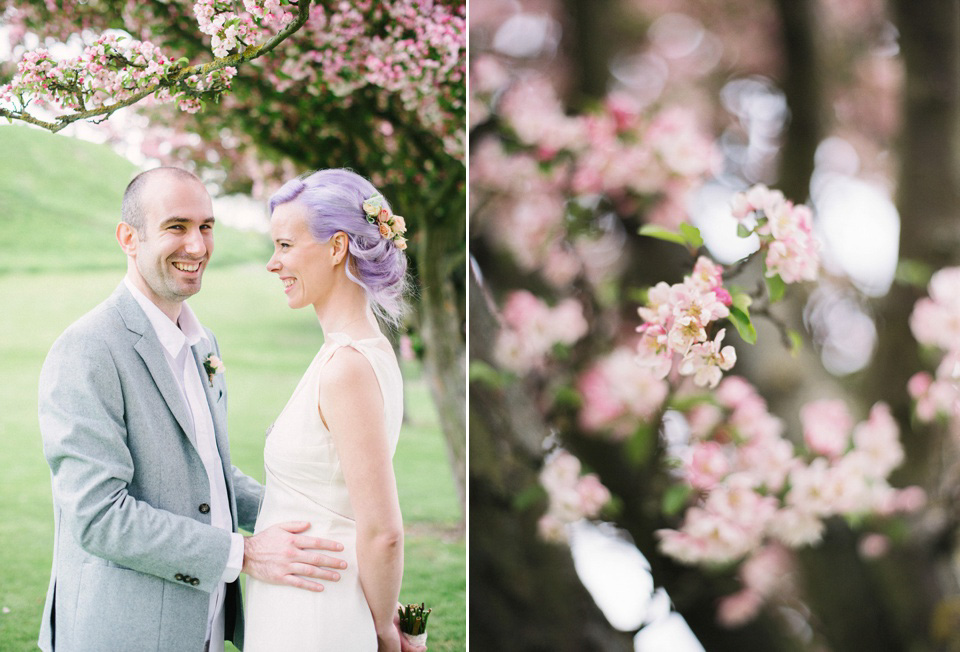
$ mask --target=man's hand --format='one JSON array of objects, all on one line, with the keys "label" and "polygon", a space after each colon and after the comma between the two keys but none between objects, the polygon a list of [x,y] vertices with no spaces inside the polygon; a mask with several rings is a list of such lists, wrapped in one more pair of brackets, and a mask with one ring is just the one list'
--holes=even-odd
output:
[{"label": "man's hand", "polygon": [[298,534],[309,528],[309,522],[293,521],[274,525],[256,535],[244,538],[244,551],[242,572],[263,581],[276,584],[285,584],[312,591],[319,592],[323,590],[323,584],[305,578],[309,577],[329,581],[338,581],[341,575],[332,569],[346,569],[346,562],[318,552],[316,550],[343,551],[343,545],[335,541]]},{"label": "man's hand", "polygon": [[[404,636],[400,627],[400,619],[399,614],[395,611],[393,619],[393,622],[400,639],[400,648],[401,652],[426,652],[427,648],[426,646],[420,646],[414,645],[408,641],[406,637]],[[398,609],[403,607],[398,602]]]}]

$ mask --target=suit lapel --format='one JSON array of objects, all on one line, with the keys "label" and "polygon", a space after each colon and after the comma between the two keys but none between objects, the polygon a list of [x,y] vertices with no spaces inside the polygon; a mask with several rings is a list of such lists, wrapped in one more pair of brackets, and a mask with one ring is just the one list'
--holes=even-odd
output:
[{"label": "suit lapel", "polygon": [[117,299],[117,307],[128,329],[142,336],[133,347],[143,360],[155,384],[167,406],[176,419],[183,432],[196,449],[196,437],[188,409],[178,384],[165,357],[162,346],[147,317],[125,286],[122,283],[114,295]]},{"label": "suit lapel", "polygon": [[223,390],[222,382],[217,375],[211,382],[203,363],[207,356],[213,352],[209,348],[209,343],[202,340],[192,348],[193,355],[209,407],[214,427],[218,447],[221,458],[226,462],[224,452],[227,448],[227,439],[226,426],[223,420],[224,415],[216,408]]},{"label": "suit lapel", "polygon": [[212,382],[203,364],[204,360],[212,353],[209,342],[202,340],[192,347],[193,354],[205,393],[213,423],[217,447],[223,471],[234,531],[238,528],[238,518],[235,506],[234,489],[232,481],[232,466],[229,453],[229,448],[225,410],[220,406],[220,398],[225,389],[224,383],[221,376],[214,376]]}]

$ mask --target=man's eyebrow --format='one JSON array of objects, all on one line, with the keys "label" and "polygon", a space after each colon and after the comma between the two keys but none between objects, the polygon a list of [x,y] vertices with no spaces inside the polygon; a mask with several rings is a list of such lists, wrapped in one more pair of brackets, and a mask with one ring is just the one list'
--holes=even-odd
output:
[{"label": "man's eyebrow", "polygon": [[[162,221],[160,225],[161,227],[173,224],[186,224],[194,222],[189,218],[176,216],[172,216]],[[202,219],[202,223],[207,224],[211,224],[215,223],[215,218],[212,216]]]}]

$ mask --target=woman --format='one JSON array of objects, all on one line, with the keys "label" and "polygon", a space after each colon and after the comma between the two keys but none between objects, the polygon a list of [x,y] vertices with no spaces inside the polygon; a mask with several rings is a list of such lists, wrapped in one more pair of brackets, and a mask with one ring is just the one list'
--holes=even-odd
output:
[{"label": "woman", "polygon": [[337,582],[324,582],[322,593],[248,579],[245,651],[400,651],[400,637],[394,623],[403,565],[403,530],[392,463],[402,419],[402,378],[390,343],[380,332],[376,316],[393,325],[399,320],[405,283],[406,261],[403,217],[393,215],[387,202],[366,179],[348,170],[332,169],[287,182],[270,200],[272,237],[276,248],[266,268],[280,277],[291,309],[313,306],[326,340],[268,434],[265,447],[266,491],[255,531],[292,519],[311,522],[307,533],[342,542],[347,565]]}]

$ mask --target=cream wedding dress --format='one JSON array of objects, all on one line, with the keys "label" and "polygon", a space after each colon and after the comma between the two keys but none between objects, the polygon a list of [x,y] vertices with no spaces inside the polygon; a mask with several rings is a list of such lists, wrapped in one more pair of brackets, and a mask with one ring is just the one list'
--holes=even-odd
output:
[{"label": "cream wedding dress", "polygon": [[336,540],[345,545],[342,553],[327,553],[346,560],[347,566],[338,582],[324,582],[324,591],[318,593],[284,585],[270,584],[247,577],[244,652],[376,651],[377,647],[375,628],[359,579],[356,552],[356,524],[333,438],[321,419],[317,405],[321,369],[338,349],[349,346],[362,354],[374,369],[380,388],[370,387],[370,392],[382,391],[385,410],[386,433],[393,453],[400,431],[403,407],[401,374],[395,357],[383,337],[354,340],[342,333],[330,333],[267,436],[264,453],[266,476],[264,500],[256,523],[255,533],[284,521],[309,521],[312,525],[304,534]]}]

